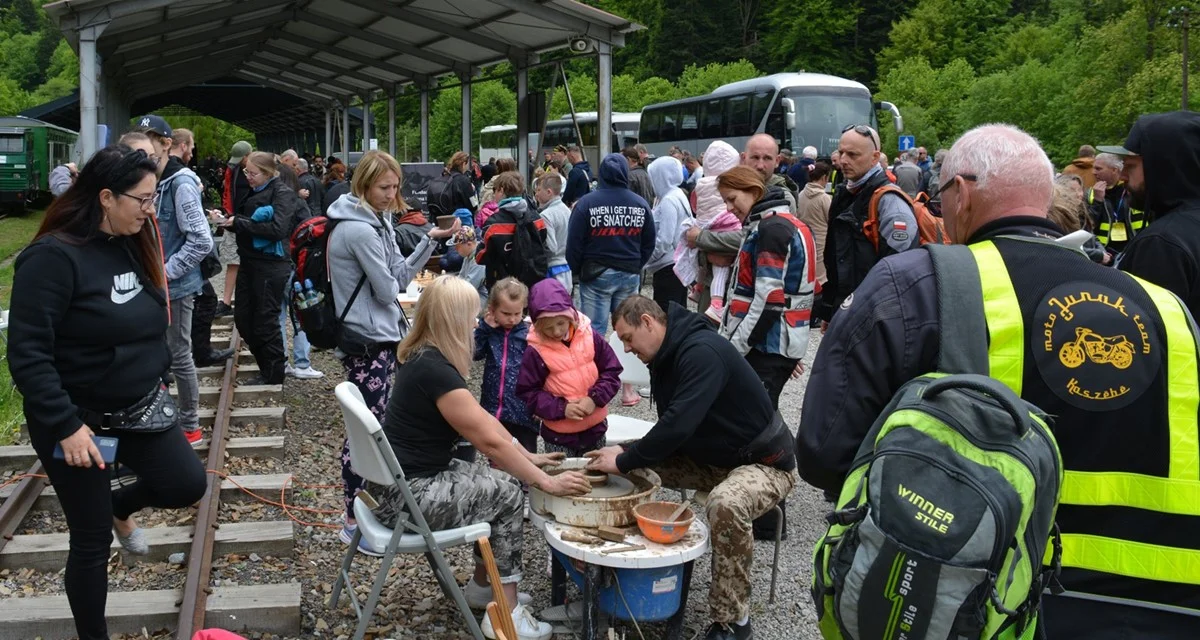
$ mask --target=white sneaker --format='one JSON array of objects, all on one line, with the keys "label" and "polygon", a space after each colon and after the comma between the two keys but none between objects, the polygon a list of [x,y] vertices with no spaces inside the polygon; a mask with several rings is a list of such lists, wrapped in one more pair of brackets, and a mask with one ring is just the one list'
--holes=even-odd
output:
[{"label": "white sneaker", "polygon": [[291,374],[298,379],[315,379],[324,377],[323,373],[310,367],[293,368]]},{"label": "white sneaker", "polygon": [[295,368],[291,364],[285,363],[285,376],[295,376]]},{"label": "white sneaker", "polygon": [[[519,604],[512,610],[512,617],[517,633],[517,640],[550,640],[554,628],[548,623],[537,620],[524,604]],[[496,636],[489,616],[485,615],[481,625],[481,629],[485,637],[491,640],[495,640]]]},{"label": "white sneaker", "polygon": [[[463,590],[468,604],[473,610],[486,610],[487,606],[492,600],[492,591],[490,586],[478,585],[474,578],[468,578],[467,583]],[[518,592],[518,605],[529,605],[532,601],[532,596],[527,593]]]}]

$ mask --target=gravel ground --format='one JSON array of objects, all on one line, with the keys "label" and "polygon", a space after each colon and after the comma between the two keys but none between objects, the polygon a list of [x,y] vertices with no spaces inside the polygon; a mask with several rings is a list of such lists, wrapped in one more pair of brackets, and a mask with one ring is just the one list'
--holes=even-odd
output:
[{"label": "gravel ground", "polygon": [[[231,459],[230,474],[291,472],[295,480],[286,502],[317,511],[289,511],[295,521],[295,557],[224,556],[214,559],[214,585],[302,582],[302,630],[298,638],[350,638],[356,622],[345,596],[334,609],[325,605],[345,547],[337,540],[341,505],[339,453],[343,437],[341,415],[331,389],[344,378],[341,366],[328,352],[313,351],[313,366],[327,374],[319,380],[288,380],[284,388],[284,403],[288,408],[286,455],[282,460]],[[808,588],[811,578],[811,550],[823,527],[826,508],[820,493],[802,482],[788,498],[788,540],[782,543],[776,603],[767,605],[773,543],[756,543],[751,617],[759,640],[819,638]],[[423,557],[402,556],[392,568],[371,628],[375,638],[467,638],[457,610],[441,593]],[[116,557],[110,564],[110,586],[115,590],[178,587],[183,569],[163,563],[140,563],[127,568]],[[525,540],[526,579],[520,587],[533,595],[535,612],[549,606],[550,580],[543,568],[546,546],[540,534],[527,524]],[[699,638],[708,625],[707,606],[710,569],[707,555],[696,563],[686,621],[685,638]],[[61,593],[62,572],[39,573],[15,570],[0,572],[0,594],[8,590],[19,596],[26,587],[40,593]],[[223,505],[222,521],[276,520],[288,517],[281,508],[264,504]],[[788,425],[798,425],[807,374],[801,380],[788,382],[779,402]],[[467,579],[473,564],[468,547],[447,550],[446,556],[461,583]],[[364,596],[379,561],[359,554],[352,574]],[[616,401],[608,408],[614,413],[652,420],[656,414],[648,399],[629,409]],[[162,512],[141,516],[144,524],[173,524],[187,512]],[[65,530],[58,518],[42,517],[25,528],[38,531]],[[662,637],[662,626],[642,625],[645,639]],[[477,394],[482,368],[477,363],[468,384]],[[233,435],[268,435],[262,428],[245,427]],[[169,637],[165,632],[150,630],[129,639]],[[620,626],[626,638],[640,638],[636,629]],[[291,640],[265,634],[249,634],[252,639]],[[809,362],[820,341],[813,333]]]}]

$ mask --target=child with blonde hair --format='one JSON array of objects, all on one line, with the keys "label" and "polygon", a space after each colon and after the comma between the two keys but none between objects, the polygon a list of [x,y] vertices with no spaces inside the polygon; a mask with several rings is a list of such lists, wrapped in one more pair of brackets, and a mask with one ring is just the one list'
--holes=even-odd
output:
[{"label": "child with blonde hair", "polygon": [[605,443],[607,405],[620,389],[622,367],[615,353],[602,336],[592,330],[590,320],[573,306],[569,292],[556,279],[545,279],[532,286],[529,298],[529,309],[534,331],[530,332],[515,390],[532,414],[542,420],[541,435],[547,452],[563,452],[569,457],[580,457],[585,452],[601,448]]},{"label": "child with blonde hair", "polygon": [[509,277],[497,282],[490,292],[485,313],[479,321],[474,333],[475,342],[474,359],[485,361],[481,392],[481,406],[497,419],[526,450],[532,453],[537,453],[538,428],[516,390],[518,377],[527,347],[528,324],[525,320],[525,308],[528,296],[528,288],[515,278]]}]

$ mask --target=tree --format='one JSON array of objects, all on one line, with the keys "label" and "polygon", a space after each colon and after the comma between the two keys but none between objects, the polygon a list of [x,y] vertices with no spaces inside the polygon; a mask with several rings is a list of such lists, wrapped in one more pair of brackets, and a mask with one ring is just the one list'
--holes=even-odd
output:
[{"label": "tree", "polygon": [[846,58],[845,51],[830,46],[821,46],[815,43],[828,43],[840,38],[852,37],[857,25],[861,8],[853,4],[832,0],[813,0],[805,3],[778,3],[768,12],[765,21],[772,26],[764,30],[763,39],[764,50],[768,52],[767,64],[775,68],[792,71],[807,71],[855,75],[855,64]]},{"label": "tree", "polygon": [[976,68],[990,55],[995,41],[988,37],[988,30],[1004,23],[1011,0],[975,0],[966,4],[955,0],[921,0],[911,13],[894,25],[889,36],[889,45],[879,53],[879,68],[885,72],[895,67],[908,57],[923,56],[934,66],[941,66],[956,58],[963,58]]},{"label": "tree", "polygon": [[[433,158],[446,161],[457,150],[463,150],[474,155],[478,150],[462,149],[461,130],[462,125],[461,110],[461,87],[454,87],[441,90],[431,106],[430,125],[430,153]],[[492,80],[472,84],[471,116],[473,140],[477,140],[480,131],[483,127],[499,124],[510,124],[516,122],[516,99],[514,94],[500,82]]]},{"label": "tree", "polygon": [[725,84],[760,76],[762,73],[751,63],[743,59],[728,63],[712,63],[705,65],[689,65],[684,69],[677,82],[678,92],[678,97],[688,97],[706,94]]},{"label": "tree", "polygon": [[13,115],[34,105],[28,93],[23,90],[18,83],[10,78],[0,77],[0,116],[9,115]]}]

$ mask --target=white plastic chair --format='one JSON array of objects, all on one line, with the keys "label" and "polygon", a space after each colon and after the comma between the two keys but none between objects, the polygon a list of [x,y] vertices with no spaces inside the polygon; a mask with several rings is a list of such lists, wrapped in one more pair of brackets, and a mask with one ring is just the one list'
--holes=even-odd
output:
[{"label": "white plastic chair", "polygon": [[639,387],[650,385],[650,374],[646,365],[632,353],[626,353],[623,344],[615,331],[608,336],[608,342],[617,355],[623,369],[620,378],[622,383],[627,383]]},{"label": "white plastic chair", "polygon": [[[356,498],[353,507],[358,526],[345,555],[328,603],[331,608],[336,606],[344,584],[359,621],[353,640],[363,640],[389,570],[397,553],[424,553],[445,595],[454,601],[474,638],[484,640],[481,629],[441,551],[446,548],[473,543],[490,535],[490,524],[482,523],[441,531],[431,531],[406,481],[404,474],[380,425],[366,405],[358,388],[351,382],[341,382],[334,391],[341,408],[349,443],[351,463],[356,473],[376,484],[386,486],[397,485],[403,495],[405,506],[404,518],[394,530],[381,524],[361,498]],[[360,604],[349,573],[361,539],[365,539],[367,545],[384,554],[364,609]]]},{"label": "white plastic chair", "polygon": [[[645,436],[654,423],[648,421],[610,413],[607,418],[608,424],[608,430],[606,434],[606,444],[610,445],[623,444],[637,440]],[[623,384],[631,384],[638,388],[650,385],[650,376],[647,366],[632,353],[626,353],[622,343],[615,331],[608,336],[608,343],[616,353],[623,368],[620,379]]]}]

